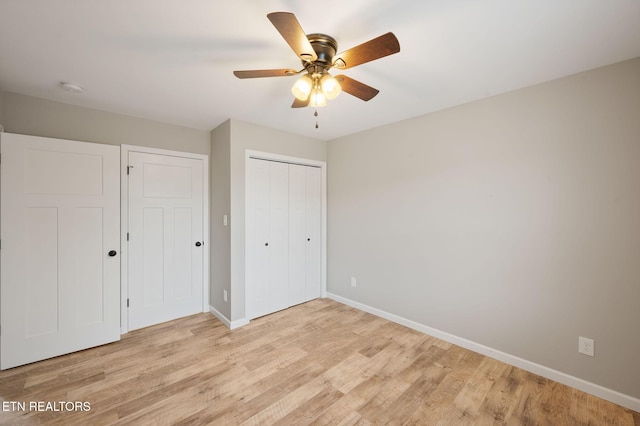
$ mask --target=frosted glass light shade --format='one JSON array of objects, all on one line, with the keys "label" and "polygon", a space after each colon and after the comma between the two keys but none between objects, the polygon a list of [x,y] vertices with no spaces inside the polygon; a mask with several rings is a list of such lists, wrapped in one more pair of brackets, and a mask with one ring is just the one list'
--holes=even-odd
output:
[{"label": "frosted glass light shade", "polygon": [[298,99],[303,101],[308,99],[313,87],[313,81],[311,77],[307,74],[305,74],[299,79],[295,82],[291,90],[293,95]]},{"label": "frosted glass light shade", "polygon": [[341,92],[341,87],[337,80],[334,77],[327,73],[321,78],[320,83],[323,91],[327,99],[331,100],[337,97]]},{"label": "frosted glass light shade", "polygon": [[322,90],[318,87],[316,87],[316,88],[311,94],[309,105],[313,107],[319,107],[326,106],[326,99],[325,95]]}]

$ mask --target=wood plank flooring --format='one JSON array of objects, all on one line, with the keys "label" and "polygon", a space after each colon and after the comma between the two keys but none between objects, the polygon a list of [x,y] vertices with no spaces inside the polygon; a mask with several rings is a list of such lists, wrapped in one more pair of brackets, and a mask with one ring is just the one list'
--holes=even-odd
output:
[{"label": "wood plank flooring", "polygon": [[[0,398],[3,402],[0,424],[50,424],[54,425],[147,424],[294,425],[315,424],[350,425],[387,424],[462,425],[466,424],[555,425],[640,425],[640,414],[536,375],[327,299],[319,299],[254,321],[248,326],[231,331],[210,314],[200,314],[129,333],[119,342],[0,372]],[[89,411],[66,411],[63,402],[89,402]],[[39,402],[59,403],[45,411],[30,410],[30,404]],[[18,402],[24,403],[26,410],[5,411]]]}]

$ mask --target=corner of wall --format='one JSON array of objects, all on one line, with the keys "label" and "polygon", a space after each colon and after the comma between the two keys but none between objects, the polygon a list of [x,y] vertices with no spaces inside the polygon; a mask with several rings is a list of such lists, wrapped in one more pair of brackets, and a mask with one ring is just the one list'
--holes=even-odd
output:
[{"label": "corner of wall", "polygon": [[229,119],[210,132],[211,169],[210,180],[211,217],[210,232],[211,249],[210,257],[211,273],[209,302],[212,310],[219,317],[231,319],[231,301],[234,296],[231,288],[230,241],[230,225],[229,221],[230,213],[230,130],[231,124]]},{"label": "corner of wall", "polygon": [[3,103],[4,92],[2,91],[0,91],[0,132],[4,131],[4,128],[1,126],[5,125],[3,123],[4,112]]}]

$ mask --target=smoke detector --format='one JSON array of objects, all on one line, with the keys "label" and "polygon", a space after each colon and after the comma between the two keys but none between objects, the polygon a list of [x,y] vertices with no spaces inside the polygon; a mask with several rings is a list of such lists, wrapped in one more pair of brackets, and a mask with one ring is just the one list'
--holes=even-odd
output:
[{"label": "smoke detector", "polygon": [[59,87],[66,91],[73,93],[81,93],[85,90],[81,86],[73,83],[67,82],[62,82],[58,83]]}]

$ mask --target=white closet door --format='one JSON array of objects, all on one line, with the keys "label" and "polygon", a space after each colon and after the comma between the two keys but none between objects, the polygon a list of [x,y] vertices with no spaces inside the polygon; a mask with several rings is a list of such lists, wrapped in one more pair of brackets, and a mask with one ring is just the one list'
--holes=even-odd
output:
[{"label": "white closet door", "polygon": [[317,167],[305,167],[305,226],[306,236],[305,259],[305,301],[321,297],[321,223],[322,201],[322,178],[321,169]]},{"label": "white closet door", "polygon": [[289,164],[289,171],[289,287],[290,305],[302,303],[320,297],[321,291],[321,235],[320,231],[321,223],[321,169],[317,167]]},{"label": "white closet door", "polygon": [[288,264],[289,270],[289,291],[290,305],[295,305],[307,301],[306,288],[306,252],[307,248],[306,215],[306,171],[307,167],[300,165],[289,165],[289,172],[290,179],[289,192],[289,260]]},{"label": "white closet door", "polygon": [[247,163],[246,284],[247,315],[250,320],[321,296],[321,168],[250,158]]},{"label": "white closet door", "polygon": [[203,300],[203,160],[138,152],[129,152],[129,229],[130,239],[128,243],[129,259],[128,281],[129,285],[129,329],[131,330],[202,312]]},{"label": "white closet door", "polygon": [[288,187],[289,181],[288,164],[276,162],[269,162],[270,171],[269,182],[269,233],[266,247],[268,254],[268,270],[270,305],[269,312],[275,312],[290,307],[289,292],[288,261],[288,218],[289,210]]},{"label": "white closet door", "polygon": [[246,283],[246,306],[248,319],[256,318],[289,307],[288,266],[288,164],[255,159],[249,159],[247,166],[247,195],[246,248],[247,252]]},{"label": "white closet door", "polygon": [[247,213],[246,228],[246,272],[245,276],[246,288],[246,313],[248,318],[252,319],[266,314],[269,308],[268,267],[268,251],[265,245],[268,241],[269,231],[268,227],[269,219],[269,177],[270,171],[269,162],[249,159],[247,166],[247,192],[246,196],[247,202],[246,209]]},{"label": "white closet door", "polygon": [[120,336],[120,251],[119,147],[5,133],[0,135],[2,156],[1,197],[1,320],[2,324],[0,366],[4,369],[119,340]]}]

